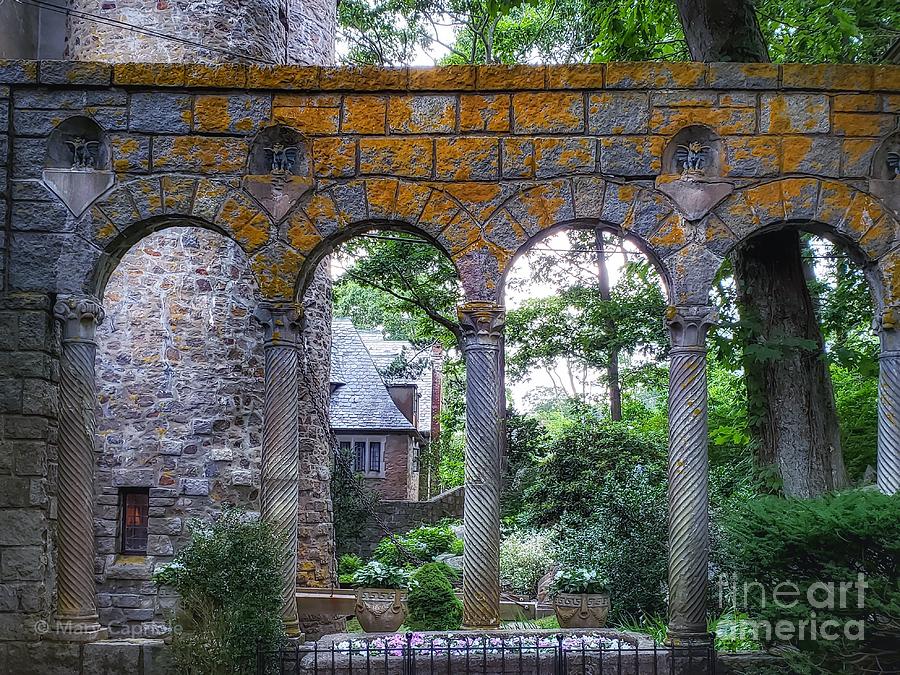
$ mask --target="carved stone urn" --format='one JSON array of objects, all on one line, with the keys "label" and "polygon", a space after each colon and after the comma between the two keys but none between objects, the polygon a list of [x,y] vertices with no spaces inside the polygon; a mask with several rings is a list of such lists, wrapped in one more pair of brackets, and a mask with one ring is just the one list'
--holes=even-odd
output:
[{"label": "carved stone urn", "polygon": [[554,597],[554,610],[561,628],[600,628],[605,627],[610,607],[610,598],[607,593],[595,594],[573,594],[561,593]]},{"label": "carved stone urn", "polygon": [[406,592],[398,589],[358,588],[356,594],[355,616],[365,632],[396,632],[403,623],[406,617]]}]

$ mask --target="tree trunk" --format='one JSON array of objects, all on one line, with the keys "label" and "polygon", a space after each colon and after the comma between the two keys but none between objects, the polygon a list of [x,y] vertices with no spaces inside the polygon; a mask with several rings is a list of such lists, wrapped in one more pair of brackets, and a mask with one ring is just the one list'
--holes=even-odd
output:
[{"label": "tree trunk", "polygon": [[675,0],[692,60],[704,62],[769,62],[765,41],[756,17],[752,2],[748,0]]},{"label": "tree trunk", "polygon": [[[813,303],[806,281],[798,234],[794,231],[760,235],[734,254],[734,277],[739,290],[742,321],[758,329],[761,339],[790,336],[814,344],[815,348],[807,351],[791,350],[782,359],[751,363],[745,370],[751,418],[759,418],[755,425],[758,466],[777,468],[785,495],[809,497],[845,485],[847,480],[843,464],[837,415],[827,363],[823,360],[824,346]],[[751,0],[675,0],[692,59],[700,61],[764,62],[770,61]]]},{"label": "tree trunk", "polygon": [[[751,352],[745,355],[745,372],[751,411],[759,413],[755,431],[759,441],[758,459],[761,466],[777,466],[786,496],[808,498],[846,485],[847,481],[840,448],[840,432],[834,408],[833,390],[828,368],[821,346],[822,338],[810,294],[796,292],[801,287],[806,288],[799,235],[796,231],[785,230],[751,240],[736,256],[738,301],[743,311],[744,324],[748,326],[748,345],[761,344],[777,349],[781,356],[757,361]],[[796,347],[798,337],[811,341],[812,348]]]},{"label": "tree trunk", "polygon": [[[622,421],[622,397],[619,372],[619,350],[611,347],[608,357],[607,374],[610,404],[610,418],[615,421]],[[607,263],[605,254],[604,237],[601,229],[597,228],[594,232],[598,271],[598,283],[601,300],[607,302],[611,299],[610,287]]]}]

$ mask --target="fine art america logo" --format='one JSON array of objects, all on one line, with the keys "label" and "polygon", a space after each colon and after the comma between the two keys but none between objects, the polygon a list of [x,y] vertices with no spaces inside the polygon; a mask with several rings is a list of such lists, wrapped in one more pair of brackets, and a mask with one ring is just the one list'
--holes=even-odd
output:
[{"label": "fine art america logo", "polygon": [[817,581],[806,584],[799,584],[793,581],[781,581],[768,588],[761,583],[753,581],[740,582],[736,575],[721,574],[717,580],[719,608],[747,609],[753,607],[754,613],[773,614],[772,610],[785,617],[776,620],[744,619],[727,626],[728,637],[766,642],[783,641],[832,640],[865,641],[865,625],[864,620],[845,618],[840,614],[859,615],[859,611],[864,609],[866,590],[870,587],[861,572],[854,581]]}]

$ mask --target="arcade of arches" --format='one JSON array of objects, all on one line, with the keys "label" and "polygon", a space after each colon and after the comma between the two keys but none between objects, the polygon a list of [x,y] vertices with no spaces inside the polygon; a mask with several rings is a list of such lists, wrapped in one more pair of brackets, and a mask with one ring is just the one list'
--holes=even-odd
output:
[{"label": "arcade of arches", "polygon": [[35,393],[28,408],[4,406],[1,443],[20,445],[46,458],[37,473],[55,499],[35,499],[0,509],[0,545],[42,547],[51,561],[36,584],[45,597],[38,609],[13,612],[9,630],[24,636],[26,620],[42,616],[83,624],[83,635],[99,634],[94,568],[93,489],[96,327],[104,319],[105,283],[126,252],[149,233],[173,226],[207,228],[235,241],[249,261],[257,294],[255,313],[264,333],[264,405],[261,424],[261,510],[287,537],[283,578],[285,622],[296,626],[296,573],[311,563],[298,553],[298,482],[311,479],[298,461],[304,442],[298,431],[298,365],[304,358],[302,297],[316,266],[339,242],[373,227],[413,232],[431,241],[454,260],[466,298],[459,310],[467,369],[467,430],[464,587],[465,625],[484,628],[499,625],[499,503],[501,360],[503,337],[502,281],[516,254],[547,229],[566,225],[603,226],[631,239],[655,262],[667,286],[671,352],[669,409],[670,637],[676,641],[706,634],[707,526],[706,331],[716,321],[707,299],[714,275],[727,253],[754,234],[786,224],[809,224],[846,245],[863,264],[873,287],[882,345],[877,484],[885,493],[900,491],[900,342],[895,314],[900,303],[900,185],[890,161],[900,146],[900,67],[709,64],[617,64],[570,66],[467,66],[425,69],[69,64],[0,61],[0,166],[4,166],[0,240],[0,346],[13,374],[9,387]]}]

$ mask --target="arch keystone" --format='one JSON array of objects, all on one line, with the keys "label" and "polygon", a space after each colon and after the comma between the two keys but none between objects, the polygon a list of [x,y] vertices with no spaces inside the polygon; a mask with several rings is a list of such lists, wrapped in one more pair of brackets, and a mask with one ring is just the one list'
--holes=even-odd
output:
[{"label": "arch keystone", "polygon": [[560,223],[575,220],[575,210],[570,182],[563,180],[556,180],[547,182],[522,191],[506,202],[505,207],[516,219],[529,236]]},{"label": "arch keystone", "polygon": [[820,186],[820,181],[812,178],[789,178],[780,181],[782,193],[785,219],[791,221],[813,220],[817,209]]},{"label": "arch keystone", "polygon": [[164,213],[162,196],[161,177],[156,176],[136,179],[126,184],[135,205],[140,215],[140,219],[144,220],[160,216]]},{"label": "arch keystone", "polygon": [[379,220],[389,220],[393,217],[400,182],[396,179],[384,178],[372,178],[365,181],[366,200],[368,207],[368,218]]}]

